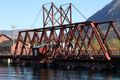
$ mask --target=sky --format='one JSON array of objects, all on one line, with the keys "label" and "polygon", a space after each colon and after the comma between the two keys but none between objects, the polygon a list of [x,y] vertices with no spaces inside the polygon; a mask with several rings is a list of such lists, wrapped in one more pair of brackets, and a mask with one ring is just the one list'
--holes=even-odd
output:
[{"label": "sky", "polygon": [[[71,3],[79,9],[79,11],[83,14],[84,14],[85,17],[88,18],[98,11],[99,10],[101,9],[106,5],[112,1],[113,0],[0,0],[0,30],[11,30],[13,25],[15,25],[16,29],[24,29],[35,28],[39,28],[43,27],[42,24],[43,24],[42,19],[42,9],[41,12],[37,21],[33,24],[34,21],[42,6],[42,5],[50,2],[54,2],[55,5],[59,7],[59,5],[61,5],[67,3]],[[76,16],[77,13],[73,13],[73,17],[75,18],[74,21],[75,22],[75,19],[77,22],[76,18],[77,20],[78,18],[80,22],[84,21],[85,19],[79,15],[80,16]],[[33,26],[30,25],[34,24],[33,25]]]}]

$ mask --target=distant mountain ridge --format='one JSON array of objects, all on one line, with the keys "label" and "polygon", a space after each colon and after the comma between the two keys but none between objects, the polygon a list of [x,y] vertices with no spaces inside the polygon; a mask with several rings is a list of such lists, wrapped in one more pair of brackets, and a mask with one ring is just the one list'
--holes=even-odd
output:
[{"label": "distant mountain ridge", "polygon": [[[112,2],[111,2],[104,7],[100,10],[90,17],[89,16],[88,21],[102,22],[107,21],[113,21],[117,24],[118,28],[117,29],[120,35],[120,0],[112,0]],[[112,31],[110,35],[111,37],[115,37],[115,35],[113,31]],[[108,28],[104,26],[102,29],[103,30],[107,30]]]},{"label": "distant mountain ridge", "polygon": [[97,21],[107,21],[111,20],[117,22],[120,26],[120,0],[113,0],[112,2],[108,4],[103,8],[90,17],[89,16],[88,20]]},{"label": "distant mountain ridge", "polygon": [[[11,38],[13,38],[13,30],[2,30],[1,29],[0,34],[5,34],[7,36]],[[18,34],[18,32],[21,30],[15,30],[14,37],[17,38]]]}]

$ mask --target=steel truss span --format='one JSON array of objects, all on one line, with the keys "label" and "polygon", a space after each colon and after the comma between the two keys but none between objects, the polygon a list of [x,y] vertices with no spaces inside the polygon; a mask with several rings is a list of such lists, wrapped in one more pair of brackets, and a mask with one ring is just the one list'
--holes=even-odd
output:
[{"label": "steel truss span", "polygon": [[[41,28],[37,29],[28,30],[20,31],[18,37],[14,53],[14,55],[33,55],[33,48],[38,48],[39,50],[39,54],[45,55],[41,58],[48,60],[48,59],[52,60],[58,58],[67,59],[71,58],[74,59],[78,59],[82,57],[85,57],[91,59],[97,59],[97,56],[104,56],[102,57],[108,60],[111,60],[111,56],[113,55],[117,55],[116,53],[114,54],[114,51],[110,45],[109,41],[111,37],[109,36],[114,33],[115,37],[116,40],[120,41],[120,36],[118,32],[119,32],[113,21],[102,22],[98,22],[86,21],[88,22],[84,22],[69,24],[58,26]],[[107,27],[106,31],[102,30],[103,27]]]},{"label": "steel truss span", "polygon": [[[117,47],[119,47],[120,41],[120,34],[117,32],[120,32],[118,28],[114,22],[113,21],[99,22],[89,21],[74,23],[72,21],[73,17],[71,16],[76,14],[71,13],[73,8],[71,3],[62,5],[58,8],[52,2],[51,5],[47,6],[48,4],[43,5],[43,28],[35,29],[20,31],[18,36],[16,45],[14,51],[13,55],[16,56],[24,56],[22,55],[29,56],[38,56],[39,59],[40,57],[40,61],[52,61],[55,59],[79,59],[83,58],[84,59],[88,59],[92,60],[94,59],[98,59],[99,56],[103,56],[99,58],[102,58],[109,61],[110,59],[111,61],[111,56],[116,55],[120,55],[117,51],[118,48],[112,48],[115,47],[117,44]],[[113,45],[112,42],[114,42],[113,39],[119,43]]]}]

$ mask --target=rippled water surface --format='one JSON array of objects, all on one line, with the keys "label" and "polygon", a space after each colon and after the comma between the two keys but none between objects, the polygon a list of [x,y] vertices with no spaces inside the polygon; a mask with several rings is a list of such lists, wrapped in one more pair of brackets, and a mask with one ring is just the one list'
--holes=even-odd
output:
[{"label": "rippled water surface", "polygon": [[55,69],[46,68],[48,69],[42,68],[36,68],[30,67],[10,66],[2,66],[4,65],[0,66],[0,80],[120,80],[120,71],[119,69],[111,70],[95,71],[97,70],[84,70],[86,69],[82,70],[84,69],[76,70]]}]

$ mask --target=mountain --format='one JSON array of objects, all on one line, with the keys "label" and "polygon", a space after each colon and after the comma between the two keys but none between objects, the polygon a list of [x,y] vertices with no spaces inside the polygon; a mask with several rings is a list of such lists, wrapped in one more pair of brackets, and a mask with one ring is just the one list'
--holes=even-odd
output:
[{"label": "mountain", "polygon": [[97,12],[89,18],[88,19],[88,20],[97,21],[107,21],[111,20],[117,22],[120,26],[120,0],[113,0],[112,2],[108,4],[103,8]]},{"label": "mountain", "polygon": [[[9,37],[12,38],[13,38],[13,30],[2,30],[1,29],[0,34],[4,34]],[[15,30],[14,37],[15,38],[17,38],[18,34],[18,32],[21,30]]]},{"label": "mountain", "polygon": [[11,38],[15,37],[13,38],[17,39],[19,31],[23,31],[28,29],[16,29],[15,28],[14,33],[13,35],[13,30],[0,30],[0,34],[4,34],[9,37]]}]

